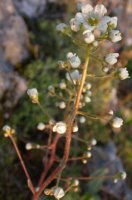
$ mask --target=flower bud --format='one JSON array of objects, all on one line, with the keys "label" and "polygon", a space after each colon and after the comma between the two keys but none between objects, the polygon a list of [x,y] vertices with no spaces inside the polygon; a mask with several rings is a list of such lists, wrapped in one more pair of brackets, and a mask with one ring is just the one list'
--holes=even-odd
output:
[{"label": "flower bud", "polygon": [[56,187],[53,192],[54,197],[58,200],[62,198],[63,196],[64,198],[65,193],[63,189],[64,188],[58,187]]},{"label": "flower bud", "polygon": [[45,128],[45,124],[41,122],[37,125],[37,129],[41,131],[43,131]]},{"label": "flower bud", "polygon": [[60,89],[65,89],[66,87],[66,83],[65,82],[61,82],[59,85]]},{"label": "flower bud", "polygon": [[81,63],[80,59],[77,55],[72,53],[73,52],[69,52],[67,55],[67,59],[68,59],[73,69],[74,68],[78,68],[79,67]]},{"label": "flower bud", "polygon": [[111,40],[111,41],[115,43],[116,42],[120,41],[122,39],[121,32],[120,34],[119,30],[112,30],[110,33],[109,37]]},{"label": "flower bud", "polygon": [[76,123],[74,126],[73,124],[73,133],[76,132],[78,132],[78,127]]},{"label": "flower bud", "polygon": [[78,32],[80,29],[80,23],[74,18],[73,17],[70,21],[71,30],[75,32]]},{"label": "flower bud", "polygon": [[114,128],[120,128],[123,124],[123,119],[118,117],[114,118],[112,125]]},{"label": "flower bud", "polygon": [[88,31],[89,30],[87,30],[83,32],[84,40],[87,44],[91,44],[95,39],[95,37],[93,33]]},{"label": "flower bud", "polygon": [[111,53],[106,56],[105,60],[108,64],[113,65],[117,62],[117,57],[120,55],[117,53]]},{"label": "flower bud", "polygon": [[31,88],[33,89],[29,89],[28,88],[27,93],[29,96],[33,104],[34,103],[38,103],[39,101],[38,96],[38,92],[36,88]]},{"label": "flower bud", "polygon": [[63,135],[64,134],[66,133],[66,129],[67,129],[66,123],[65,123],[61,121],[59,122],[57,122],[53,127],[53,132],[56,132]]},{"label": "flower bud", "polygon": [[74,188],[75,187],[79,186],[79,180],[77,179],[75,179],[73,183]]},{"label": "flower bud", "polygon": [[15,131],[15,130],[10,127],[9,125],[7,125],[3,126],[3,128],[4,136],[7,137],[14,135]]},{"label": "flower bud", "polygon": [[86,122],[86,118],[83,116],[81,116],[79,120],[81,124],[82,123],[85,123]]},{"label": "flower bud", "polygon": [[27,143],[25,147],[26,150],[31,150],[33,147],[32,143]]},{"label": "flower bud", "polygon": [[59,106],[60,109],[65,109],[66,108],[66,104],[63,100],[62,102],[60,102],[58,106]]},{"label": "flower bud", "polygon": [[128,68],[120,68],[119,71],[119,76],[121,80],[123,80],[129,78],[129,73],[127,69]]}]

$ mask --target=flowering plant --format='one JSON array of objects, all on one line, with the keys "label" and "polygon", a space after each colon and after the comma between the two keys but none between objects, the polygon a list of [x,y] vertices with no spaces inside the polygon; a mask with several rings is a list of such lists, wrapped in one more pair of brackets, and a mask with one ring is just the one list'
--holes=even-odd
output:
[{"label": "flowering plant", "polygon": [[[88,81],[89,76],[94,78],[99,77],[101,78],[109,76],[118,77],[123,80],[129,77],[127,69],[123,68],[118,69],[114,66],[117,62],[118,55],[120,54],[111,52],[102,58],[98,57],[97,52],[104,42],[110,42],[114,43],[120,41],[122,38],[121,33],[115,29],[117,26],[117,17],[112,17],[106,16],[107,10],[104,5],[100,4],[96,5],[94,8],[89,4],[81,5],[80,11],[76,13],[75,17],[71,19],[69,25],[62,23],[56,26],[58,32],[59,31],[71,38],[73,42],[77,45],[82,52],[84,56],[82,59],[74,52],[68,52],[66,56],[66,60],[58,62],[60,69],[64,70],[66,75],[66,79],[61,81],[58,87],[62,92],[61,96],[58,95],[54,86],[49,86],[48,91],[51,96],[58,96],[62,100],[56,105],[61,109],[65,109],[64,118],[59,121],[50,120],[48,124],[41,123],[37,126],[39,130],[43,130],[47,129],[49,134],[48,144],[43,146],[28,143],[25,148],[28,150],[35,148],[40,149],[46,149],[46,152],[44,162],[44,170],[41,175],[38,185],[35,187],[32,181],[16,143],[14,139],[14,135],[15,131],[10,127],[6,125],[3,129],[5,136],[10,138],[13,144],[19,158],[27,179],[28,186],[33,195],[33,200],[38,200],[42,193],[46,195],[53,196],[57,199],[61,199],[70,189],[79,187],[79,178],[73,180],[72,179],[62,178],[62,173],[65,168],[68,161],[71,160],[82,160],[85,164],[90,156],[91,158],[91,148],[96,144],[96,140],[94,139],[90,142],[84,142],[88,147],[88,151],[80,157],[70,157],[70,148],[72,139],[79,139],[76,134],[79,130],[79,123],[85,123],[87,118],[101,120],[103,116],[94,116],[88,113],[83,112],[83,108],[89,103],[91,102],[91,85]],[[41,104],[39,97],[39,93],[35,87],[27,90],[27,93],[33,104],[38,105],[45,115],[50,116],[45,111]],[[101,64],[102,70],[102,74],[90,74],[88,68],[89,70],[90,60],[97,59]],[[111,111],[106,114],[106,118],[109,114],[111,125],[115,128],[120,128],[124,121],[118,117],[114,117],[114,113]],[[65,137],[65,145],[62,159],[58,159],[56,155],[57,145],[61,137]],[[70,184],[65,186],[64,184],[60,185],[60,180],[69,180]],[[48,188],[49,184],[54,180],[56,180],[56,185],[51,188]],[[49,174],[49,170],[53,167],[55,162],[59,163],[55,169]],[[123,172],[122,178],[127,177]],[[69,97],[65,101],[65,94]],[[50,159],[47,158],[50,153]],[[81,177],[82,181],[85,177]],[[83,143],[83,139],[80,139]]]}]

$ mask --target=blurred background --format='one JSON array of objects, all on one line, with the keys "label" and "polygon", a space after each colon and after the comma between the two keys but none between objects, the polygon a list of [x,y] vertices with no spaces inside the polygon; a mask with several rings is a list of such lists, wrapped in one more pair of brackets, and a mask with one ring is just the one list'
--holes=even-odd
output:
[{"label": "blurred background", "polygon": [[[17,135],[17,142],[23,157],[33,179],[36,185],[40,173],[43,168],[42,163],[43,153],[36,150],[30,151],[25,151],[25,144],[30,141],[41,143],[46,140],[45,134],[36,129],[39,122],[47,123],[47,119],[37,106],[32,105],[27,96],[26,92],[27,88],[36,87],[40,93],[40,97],[43,104],[47,109],[46,111],[56,120],[62,111],[56,107],[56,99],[49,97],[47,89],[49,85],[55,85],[59,83],[60,79],[64,79],[64,74],[57,68],[57,60],[63,60],[68,51],[75,51],[75,47],[71,42],[69,38],[64,37],[56,32],[56,24],[62,22],[66,23],[75,14],[77,3],[91,3],[94,5],[99,2],[104,4],[107,8],[110,16],[118,16],[118,28],[123,34],[123,39],[120,43],[113,46],[106,46],[107,49],[111,48],[120,53],[120,58],[117,67],[127,67],[131,77],[132,75],[132,0],[104,0],[100,1],[94,0],[84,0],[0,0],[0,130],[2,130],[2,126],[7,123],[16,129]],[[67,169],[66,173],[87,176],[92,174],[97,175],[104,175],[108,169],[110,174],[125,170],[127,173],[127,180],[114,183],[110,180],[94,180],[87,183],[82,182],[79,191],[68,194],[64,199],[69,200],[75,199],[80,200],[132,200],[132,105],[132,78],[123,81],[106,79],[99,82],[90,80],[94,86],[92,101],[89,105],[86,111],[93,113],[102,114],[111,109],[125,120],[123,128],[117,131],[112,129],[107,122],[103,122],[88,121],[85,127],[80,124],[81,132],[86,140],[90,140],[96,138],[97,144],[92,153],[92,157],[86,165],[79,164],[75,166],[75,162],[70,168],[70,173]],[[26,185],[26,181],[22,170],[11,143],[0,134],[0,200],[29,200],[31,196],[29,191]],[[79,153],[84,151],[84,147],[77,144],[79,148]],[[85,133],[88,129],[88,134]],[[95,66],[94,70],[97,70]]]}]

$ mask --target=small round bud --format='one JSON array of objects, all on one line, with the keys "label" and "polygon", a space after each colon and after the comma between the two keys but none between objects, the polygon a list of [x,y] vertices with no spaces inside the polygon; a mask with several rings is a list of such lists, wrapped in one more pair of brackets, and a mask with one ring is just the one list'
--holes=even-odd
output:
[{"label": "small round bud", "polygon": [[95,38],[94,34],[88,30],[87,30],[83,32],[84,40],[87,44],[92,44],[90,43],[94,42]]},{"label": "small round bud", "polygon": [[83,164],[87,164],[88,160],[87,162],[87,159],[83,159],[82,162]]},{"label": "small round bud", "polygon": [[87,96],[86,95],[84,99],[86,103],[90,103],[91,102],[91,98]]},{"label": "small round bud", "polygon": [[26,150],[31,150],[33,148],[33,144],[31,143],[27,143],[25,147]]},{"label": "small round bud", "polygon": [[78,127],[76,123],[73,127],[73,133],[76,132],[78,132]]},{"label": "small round bud", "polygon": [[38,103],[39,101],[38,96],[38,92],[36,88],[31,88],[33,89],[29,89],[28,88],[27,93],[29,96],[33,104],[34,103]]},{"label": "small round bud", "polygon": [[37,129],[41,131],[43,131],[45,128],[45,124],[41,122],[37,125]]},{"label": "small round bud", "polygon": [[87,151],[85,154],[85,155],[87,158],[91,158],[92,155],[90,151]]},{"label": "small round bud", "polygon": [[66,83],[65,82],[61,82],[59,85],[60,89],[65,89],[66,87]]},{"label": "small round bud", "polygon": [[91,145],[94,146],[97,144],[97,141],[94,137],[91,141]]},{"label": "small round bud", "polygon": [[60,109],[65,109],[66,107],[66,103],[64,102],[60,102],[59,105],[58,105]]},{"label": "small round bud", "polygon": [[56,132],[63,135],[64,134],[66,133],[66,129],[67,129],[66,123],[65,123],[61,121],[59,122],[57,122],[53,127],[53,132]]},{"label": "small round bud", "polygon": [[83,116],[82,115],[79,119],[80,123],[85,123],[86,122],[86,118]]},{"label": "small round bud", "polygon": [[112,124],[113,128],[120,128],[123,124],[123,119],[122,118],[116,117],[115,119],[114,117]]},{"label": "small round bud", "polygon": [[10,125],[6,125],[4,126],[3,127],[4,136],[6,137],[13,136],[15,132],[16,131],[9,126]]},{"label": "small round bud", "polygon": [[92,86],[91,83],[87,83],[86,86],[87,91],[88,90],[91,89]]},{"label": "small round bud", "polygon": [[75,179],[73,183],[73,186],[77,187],[78,185],[79,187],[79,180],[77,179]]},{"label": "small round bud", "polygon": [[63,196],[64,198],[65,193],[63,189],[64,188],[58,187],[56,187],[53,192],[54,197],[58,200],[62,198]]}]

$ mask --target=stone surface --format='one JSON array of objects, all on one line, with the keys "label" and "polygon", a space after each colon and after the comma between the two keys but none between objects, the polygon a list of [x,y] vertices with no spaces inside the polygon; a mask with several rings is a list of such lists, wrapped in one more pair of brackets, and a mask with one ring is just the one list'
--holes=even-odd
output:
[{"label": "stone surface", "polygon": [[[88,163],[88,169],[90,173],[90,174],[99,169],[103,169],[108,171],[108,175],[113,175],[117,173],[125,171],[125,170],[120,159],[116,154],[116,147],[112,141],[102,147],[96,147],[93,149],[92,156],[91,160]],[[120,200],[121,196],[123,200],[131,200],[132,194],[132,190],[130,190],[126,182],[126,180],[121,180],[116,183],[111,179],[106,179],[104,185],[102,189],[105,193],[112,194],[112,196],[114,196],[118,199]]]},{"label": "stone surface", "polygon": [[[28,32],[25,24],[23,20],[18,14],[12,2],[12,0],[1,0],[0,3],[0,48],[1,52],[3,52],[4,59],[10,63],[10,64],[15,65],[19,63],[24,59],[27,57],[28,53],[27,49],[28,45]],[[2,67],[1,63],[0,65],[0,69]]]},{"label": "stone surface", "polygon": [[19,13],[21,13],[21,14],[30,18],[39,16],[39,15],[43,14],[43,13],[45,9],[47,0],[13,0],[15,6]]}]

